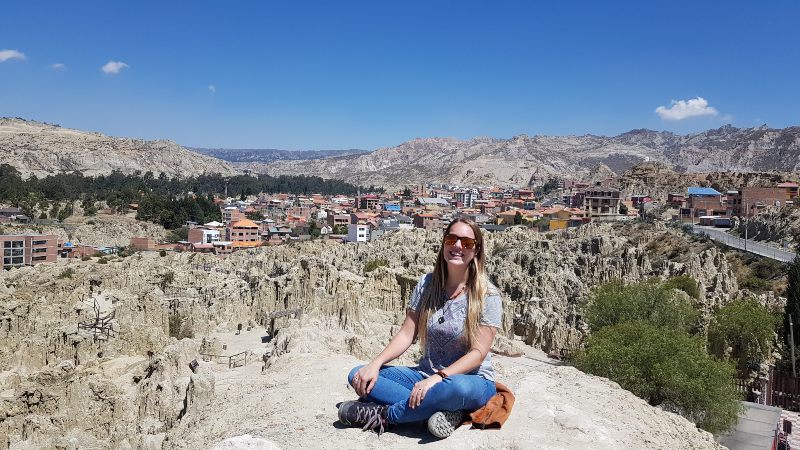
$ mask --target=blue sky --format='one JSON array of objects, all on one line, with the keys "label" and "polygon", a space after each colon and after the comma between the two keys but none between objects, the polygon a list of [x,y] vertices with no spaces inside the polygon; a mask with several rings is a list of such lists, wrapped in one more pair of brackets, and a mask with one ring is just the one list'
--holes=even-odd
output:
[{"label": "blue sky", "polygon": [[466,138],[477,136],[510,137],[519,134],[618,134],[637,127],[686,133],[732,124],[739,127],[800,125],[800,1],[702,2],[695,1],[581,2],[412,2],[203,2],[16,1],[4,3],[0,40],[0,116],[22,117],[125,137],[171,139],[183,145],[205,147],[309,149],[374,148],[394,145],[418,137],[447,136]]}]

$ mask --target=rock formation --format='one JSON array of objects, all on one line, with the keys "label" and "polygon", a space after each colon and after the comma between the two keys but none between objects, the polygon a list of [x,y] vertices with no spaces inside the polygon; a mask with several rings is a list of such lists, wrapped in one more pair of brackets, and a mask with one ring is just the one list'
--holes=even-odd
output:
[{"label": "rock formation", "polygon": [[[336,416],[331,404],[349,395],[339,381],[354,363],[374,355],[396,331],[418,277],[432,268],[441,235],[421,230],[395,232],[368,244],[345,245],[323,241],[299,243],[235,253],[224,259],[202,254],[175,253],[162,257],[153,252],[108,260],[64,261],[0,273],[0,418],[0,446],[71,448],[195,448],[193,444],[208,446],[256,430],[256,422],[268,425],[271,431],[261,429],[258,436],[291,448],[293,438],[283,432],[308,427],[327,434]],[[514,336],[544,350],[576,347],[584,335],[579,306],[596,284],[615,278],[630,280],[687,273],[699,280],[703,294],[699,307],[722,304],[737,293],[737,283],[723,255],[715,248],[692,242],[675,230],[644,225],[592,225],[546,235],[520,228],[486,236],[490,278],[504,294],[505,314],[499,343],[519,345]],[[670,448],[683,437],[698,448],[713,448],[712,440],[683,419],[654,409],[609,383],[564,367],[532,373],[527,366],[509,364],[503,371],[530,403],[520,409],[518,436],[509,439],[509,446],[528,446],[523,439],[537,439],[546,434],[554,447],[583,442],[585,432],[606,436],[607,448],[631,445],[646,434],[647,422],[628,414],[628,405],[660,424],[662,437],[653,437],[653,447]],[[264,362],[229,371],[207,361],[191,364],[201,350],[219,346],[209,336],[216,332],[231,333],[241,325],[271,332],[271,352],[248,356]],[[372,442],[348,429],[338,435],[357,446],[372,446]],[[374,259],[386,259],[390,265],[365,273],[365,264]],[[580,396],[591,393],[606,399],[587,408]],[[277,312],[302,308],[302,319],[274,316]],[[546,429],[524,431],[529,420],[546,422]],[[292,393],[305,386],[314,396],[305,398]],[[420,351],[415,347],[402,362],[411,363]],[[569,390],[575,390],[574,400],[557,400]],[[408,444],[400,434],[392,438],[392,445]],[[610,421],[611,405],[625,404]],[[573,380],[569,386],[561,386],[561,379]],[[286,437],[276,442],[278,430]]]}]

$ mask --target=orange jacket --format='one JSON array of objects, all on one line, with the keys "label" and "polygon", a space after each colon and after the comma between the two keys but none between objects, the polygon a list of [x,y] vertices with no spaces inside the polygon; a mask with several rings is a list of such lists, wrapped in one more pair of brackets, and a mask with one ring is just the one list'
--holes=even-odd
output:
[{"label": "orange jacket", "polygon": [[481,408],[469,414],[468,419],[464,422],[465,424],[472,423],[473,428],[501,428],[510,415],[516,399],[510,389],[501,383],[496,383],[497,393]]}]

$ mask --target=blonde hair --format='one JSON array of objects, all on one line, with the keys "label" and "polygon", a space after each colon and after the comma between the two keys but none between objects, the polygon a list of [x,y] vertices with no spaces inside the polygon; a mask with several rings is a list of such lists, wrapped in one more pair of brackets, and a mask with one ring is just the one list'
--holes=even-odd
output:
[{"label": "blonde hair", "polygon": [[[478,325],[483,308],[484,299],[490,287],[485,272],[485,257],[483,236],[477,225],[471,220],[459,218],[450,222],[445,230],[444,235],[448,234],[455,223],[464,223],[472,229],[476,241],[475,254],[468,266],[466,288],[468,304],[465,325],[464,339],[468,349],[472,348],[475,344]],[[446,301],[447,265],[444,255],[444,245],[442,241],[431,278],[422,294],[419,312],[418,329],[417,335],[421,346],[424,350],[427,340],[427,325],[428,319],[432,314],[443,306]]]}]

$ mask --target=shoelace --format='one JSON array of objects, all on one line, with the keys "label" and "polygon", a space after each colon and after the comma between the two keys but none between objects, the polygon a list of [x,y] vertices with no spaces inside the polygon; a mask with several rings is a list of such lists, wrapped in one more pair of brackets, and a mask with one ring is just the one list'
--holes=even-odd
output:
[{"label": "shoelace", "polygon": [[383,415],[385,408],[367,407],[357,407],[356,413],[358,421],[364,420],[365,424],[362,430],[365,431],[369,430],[374,431],[380,436],[385,430],[387,422]]}]

